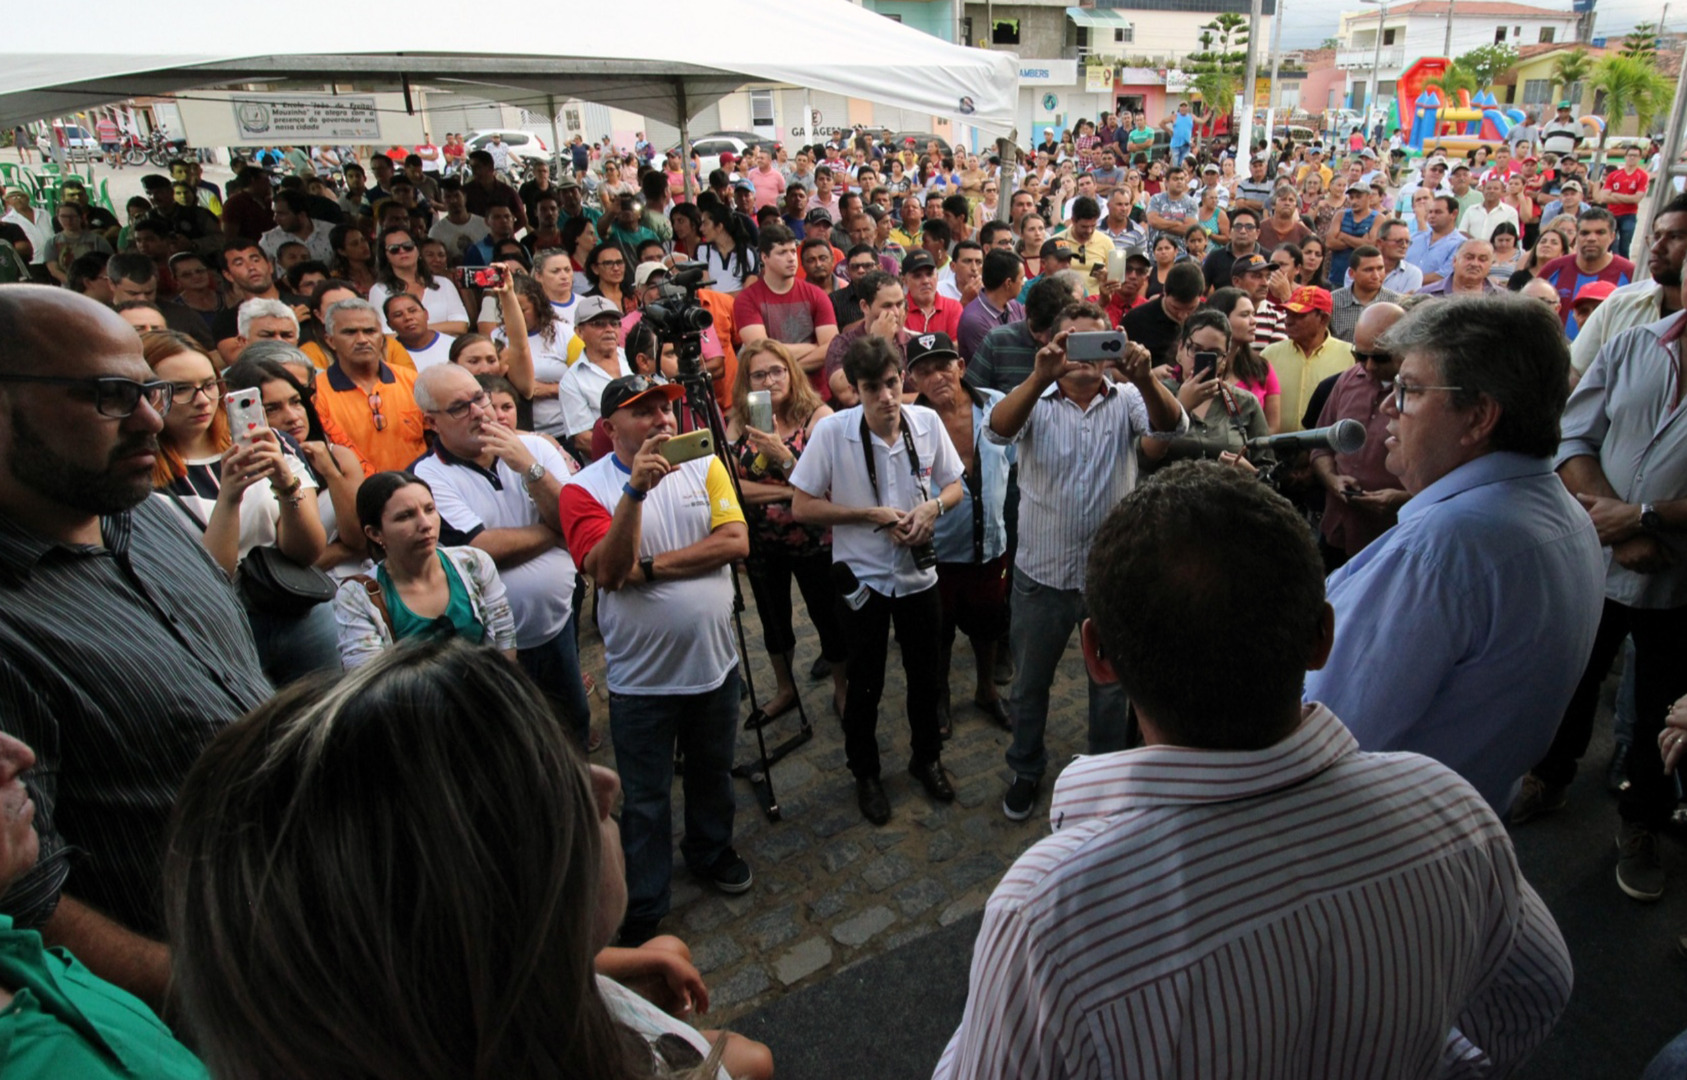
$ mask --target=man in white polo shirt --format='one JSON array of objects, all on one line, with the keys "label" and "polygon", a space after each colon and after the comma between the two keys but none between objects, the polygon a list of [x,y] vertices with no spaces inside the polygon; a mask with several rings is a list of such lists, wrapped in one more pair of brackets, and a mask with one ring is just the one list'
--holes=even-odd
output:
[{"label": "man in white polo shirt", "polygon": [[447,363],[452,342],[456,340],[454,336],[435,331],[429,326],[427,310],[417,298],[407,292],[390,295],[383,304],[383,314],[397,341],[405,347],[419,372],[436,365]]},{"label": "man in white polo shirt", "polygon": [[600,296],[587,296],[579,299],[575,312],[575,330],[585,344],[580,358],[567,368],[557,383],[565,433],[576,449],[585,454],[590,454],[593,428],[599,419],[601,401],[605,388],[615,379],[633,374],[620,346],[622,312],[615,303]]},{"label": "man in white polo shirt", "polygon": [[628,946],[648,941],[669,909],[673,855],[670,799],[676,746],[684,753],[685,833],[680,850],[689,869],[725,893],[743,893],[753,885],[750,867],[732,848],[734,805],[730,771],[740,702],[738,656],[731,626],[733,595],[728,564],[749,555],[748,527],[722,460],[712,455],[673,465],[659,451],[677,428],[673,408],[683,389],[640,374],[613,379],[600,394],[600,413],[608,423],[614,450],[573,476],[561,491],[560,514],[569,550],[602,589],[598,611],[607,667],[611,732],[624,795],[620,829],[629,898],[619,941]]},{"label": "man in white polo shirt", "polygon": [[[939,700],[948,673],[940,661],[941,602],[932,540],[936,518],[962,501],[962,464],[940,417],[928,407],[902,404],[903,352],[883,338],[868,333],[852,344],[844,355],[842,369],[861,404],[821,419],[791,475],[793,517],[805,524],[832,526],[834,575],[846,566],[865,593],[855,597],[851,588],[837,610],[850,644],[848,691],[843,721],[848,765],[857,782],[858,804],[864,816],[876,826],[889,821],[890,805],[881,783],[876,730],[890,626],[894,623],[903,658],[911,747],[910,774],[940,803],[954,800],[954,792],[940,761]],[[912,337],[906,347],[910,364],[928,353],[954,354],[947,334],[935,332]]]},{"label": "man in white polo shirt", "polygon": [[488,394],[465,368],[447,363],[426,368],[418,377],[412,394],[434,434],[433,450],[413,464],[412,471],[429,484],[441,519],[441,544],[476,546],[492,556],[506,587],[516,627],[517,659],[546,695],[583,748],[588,745],[590,713],[581,678],[572,602],[576,577],[575,566],[562,541],[558,499],[569,468],[554,445],[539,435],[519,434],[497,423]]}]

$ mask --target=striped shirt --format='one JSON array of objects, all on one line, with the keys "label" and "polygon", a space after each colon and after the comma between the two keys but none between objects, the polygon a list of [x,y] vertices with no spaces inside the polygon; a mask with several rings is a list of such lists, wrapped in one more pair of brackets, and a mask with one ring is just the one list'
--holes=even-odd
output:
[{"label": "striped shirt", "polygon": [[25,779],[37,811],[40,857],[36,867],[15,881],[0,902],[19,927],[37,927],[52,914],[62,888],[140,933],[162,935],[159,889],[161,848],[170,811],[184,774],[217,732],[270,696],[245,617],[221,571],[170,504],[150,497],[127,513],[102,519],[100,548],[46,540],[0,515],[0,728],[33,747],[38,763]]},{"label": "striped shirt", "polygon": [[[1139,470],[1135,442],[1151,428],[1146,402],[1136,385],[1107,382],[1086,408],[1081,408],[1053,383],[1040,397],[1023,427],[1009,439],[987,427],[986,438],[997,444],[1016,444],[1020,498],[1016,567],[1040,584],[1057,589],[1082,590],[1091,540],[1110,511],[1135,488]],[[1180,409],[1176,435],[1188,432],[1188,416]]]},{"label": "striped shirt", "polygon": [[1023,854],[993,893],[976,943],[966,1012],[936,1071],[936,1077],[1465,1077],[1507,1075],[1543,1041],[1569,998],[1571,959],[1551,915],[1522,876],[1503,826],[1476,792],[1447,768],[1416,754],[1364,754],[1339,720],[1322,706],[1309,706],[1298,730],[1265,750],[1221,752],[1162,746],[1080,759],[1060,776],[1050,807],[1055,833]]}]

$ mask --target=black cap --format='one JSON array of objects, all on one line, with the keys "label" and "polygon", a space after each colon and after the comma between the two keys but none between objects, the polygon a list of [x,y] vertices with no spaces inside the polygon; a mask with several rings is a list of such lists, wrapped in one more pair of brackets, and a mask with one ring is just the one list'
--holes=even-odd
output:
[{"label": "black cap", "polygon": [[656,394],[666,397],[671,402],[684,396],[684,389],[679,384],[660,381],[646,375],[631,375],[617,378],[606,386],[601,396],[600,415],[607,419],[617,410],[649,395]]},{"label": "black cap", "polygon": [[1069,259],[1073,258],[1075,253],[1060,240],[1051,238],[1045,241],[1040,250],[1039,258],[1059,257]]},{"label": "black cap", "polygon": [[905,346],[906,368],[911,371],[916,364],[928,359],[945,358],[960,359],[958,351],[947,334],[940,331],[912,336]]},{"label": "black cap", "polygon": [[901,268],[902,274],[910,274],[922,269],[935,269],[936,265],[935,260],[931,254],[922,248],[907,252],[902,262]]},{"label": "black cap", "polygon": [[822,224],[829,225],[833,223],[829,211],[821,207],[815,207],[807,212],[804,218],[804,223],[808,225]]}]

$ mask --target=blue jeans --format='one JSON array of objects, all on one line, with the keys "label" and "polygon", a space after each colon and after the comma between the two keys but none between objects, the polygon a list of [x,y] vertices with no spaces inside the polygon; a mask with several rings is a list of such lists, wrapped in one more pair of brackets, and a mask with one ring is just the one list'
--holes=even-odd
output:
[{"label": "blue jeans", "polygon": [[1626,746],[1632,746],[1637,710],[1635,688],[1635,646],[1631,635],[1623,644],[1623,668],[1615,701],[1614,716],[1614,733],[1615,741]]},{"label": "blue jeans", "polygon": [[740,704],[740,673],[735,666],[718,689],[693,695],[642,695],[611,693],[609,705],[612,738],[624,796],[620,825],[628,888],[627,921],[657,921],[669,912],[673,858],[671,801],[676,743],[685,756],[683,783],[685,828],[680,850],[687,867],[700,872],[712,866],[731,846],[735,807],[730,774]]},{"label": "blue jeans", "polygon": [[[1014,571],[1011,607],[1010,646],[1016,670],[1009,702],[1015,733],[1005,761],[1018,777],[1039,781],[1047,768],[1047,753],[1044,739],[1050,691],[1055,671],[1075,628],[1087,617],[1083,592],[1042,586],[1016,567]],[[1088,752],[1095,755],[1127,748],[1131,740],[1127,698],[1119,683],[1101,684],[1089,680],[1089,717]]]},{"label": "blue jeans", "polygon": [[579,663],[577,640],[578,612],[574,611],[562,630],[549,641],[530,648],[518,649],[517,658],[522,667],[539,687],[576,740],[577,746],[584,751],[590,731],[590,707],[584,689]]},{"label": "blue jeans", "polygon": [[1612,247],[1612,252],[1627,259],[1635,232],[1638,214],[1628,214],[1616,216],[1616,237]]},{"label": "blue jeans", "polygon": [[277,689],[303,676],[319,673],[337,673],[341,670],[337,626],[331,602],[314,605],[303,617],[281,617],[247,608],[247,616],[263,669]]},{"label": "blue jeans", "polygon": [[1641,1080],[1687,1080],[1687,1032],[1683,1032],[1662,1049],[1650,1063],[1642,1075]]}]

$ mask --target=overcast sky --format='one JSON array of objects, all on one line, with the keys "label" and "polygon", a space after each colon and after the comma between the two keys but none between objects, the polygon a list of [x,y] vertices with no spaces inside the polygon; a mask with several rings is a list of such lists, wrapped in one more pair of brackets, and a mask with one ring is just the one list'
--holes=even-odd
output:
[{"label": "overcast sky", "polygon": [[[1282,44],[1285,49],[1316,48],[1323,39],[1337,35],[1340,12],[1362,10],[1366,7],[1355,0],[1279,0],[1279,9],[1287,15],[1282,32]],[[1617,37],[1631,29],[1638,22],[1657,18],[1662,5],[1656,0],[1597,0],[1596,34]],[[1667,18],[1667,28],[1673,31],[1687,30],[1687,0],[1672,0]],[[1535,6],[1569,9],[1569,4],[1545,0]]]}]

